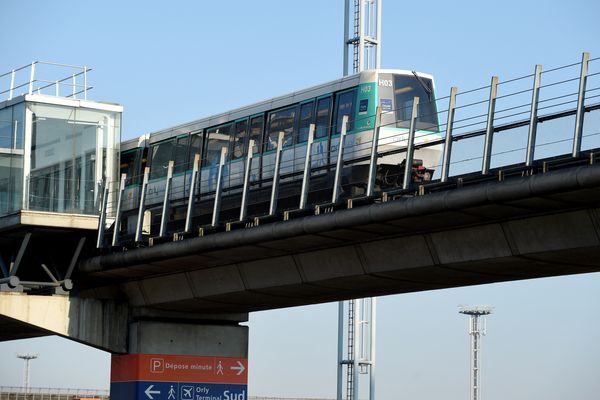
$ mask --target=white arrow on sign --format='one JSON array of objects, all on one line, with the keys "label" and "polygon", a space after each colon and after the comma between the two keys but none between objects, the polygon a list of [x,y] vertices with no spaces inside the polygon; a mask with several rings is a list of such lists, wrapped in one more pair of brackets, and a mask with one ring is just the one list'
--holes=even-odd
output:
[{"label": "white arrow on sign", "polygon": [[239,365],[235,366],[231,366],[230,368],[231,370],[235,370],[239,371],[237,373],[238,376],[242,374],[245,370],[245,368],[243,364],[238,360],[237,363]]},{"label": "white arrow on sign", "polygon": [[148,397],[151,400],[153,400],[153,396],[151,395],[160,395],[160,390],[152,390],[153,386],[154,385],[150,385],[144,392]]}]

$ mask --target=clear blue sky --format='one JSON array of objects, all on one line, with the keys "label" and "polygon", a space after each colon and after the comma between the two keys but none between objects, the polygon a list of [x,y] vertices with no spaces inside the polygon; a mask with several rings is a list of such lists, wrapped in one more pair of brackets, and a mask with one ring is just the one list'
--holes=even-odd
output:
[{"label": "clear blue sky", "polygon": [[[38,59],[92,66],[93,99],[124,104],[123,138],[128,138],[340,77],[342,69],[343,2],[339,0],[269,1],[104,1],[98,2],[1,0],[0,25],[4,33],[0,42],[0,73]],[[495,307],[483,345],[483,390],[485,399],[597,399],[600,392],[600,274],[590,274],[384,297],[379,300],[377,378],[379,399],[467,399],[468,391],[469,342],[466,318],[456,313],[458,304],[488,304]],[[444,96],[452,85],[464,90],[489,84],[490,75],[499,75],[501,80],[532,73],[535,63],[549,68],[579,61],[583,50],[600,57],[600,4],[594,0],[533,2],[529,1],[435,1],[425,2],[384,0],[382,67],[423,71],[435,75],[439,96]],[[334,397],[335,391],[337,304],[322,305],[256,313],[250,315],[250,395]],[[41,358],[32,362],[32,386],[109,387],[109,355],[56,337],[0,343],[0,385],[20,385],[23,364],[13,356],[17,351],[38,352]]]}]

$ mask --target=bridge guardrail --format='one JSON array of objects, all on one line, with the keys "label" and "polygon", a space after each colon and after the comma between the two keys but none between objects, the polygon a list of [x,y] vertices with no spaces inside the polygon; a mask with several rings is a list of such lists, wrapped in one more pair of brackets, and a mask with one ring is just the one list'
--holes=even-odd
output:
[{"label": "bridge guardrail", "polygon": [[[437,165],[423,165],[426,169],[435,171],[431,183],[444,182],[475,171],[487,176],[493,169],[518,164],[530,167],[538,160],[561,155],[579,156],[582,150],[600,148],[600,57],[592,58],[584,52],[581,61],[546,70],[537,65],[533,73],[503,81],[494,76],[488,85],[465,91],[452,88],[449,96],[429,100],[439,106],[448,101],[448,107],[434,108],[440,125],[414,131],[414,141],[407,146],[407,131],[402,132],[394,136],[388,136],[384,140],[406,144],[394,150],[376,152],[373,160],[369,155],[373,142],[369,139],[344,150],[344,168],[367,162],[375,168],[378,161],[391,154],[411,152],[406,157],[412,160],[413,152],[434,147],[441,148],[443,156]],[[224,170],[222,179],[229,179],[230,187],[224,190],[224,194],[247,192],[251,203],[253,190],[271,184],[276,165],[263,166],[267,178],[251,180],[247,190],[243,186],[244,169],[230,173]],[[323,155],[329,162],[321,166],[313,163],[308,176],[308,190],[309,206],[311,195],[318,191],[333,190],[334,185],[315,187],[311,179],[334,168],[338,153],[338,146],[332,146]],[[291,159],[282,160],[279,166],[281,172],[280,185],[295,179],[307,179],[303,170],[295,171],[293,167],[304,163],[305,155],[301,154]],[[163,188],[158,197],[167,199],[165,206],[174,198],[188,198],[190,190],[190,178],[172,182],[167,197]],[[205,188],[200,194],[202,200],[215,200],[217,176],[201,173],[197,187]],[[401,170],[397,176],[385,176],[408,194],[413,193],[415,189],[411,181],[400,183]],[[117,209],[118,196],[108,196],[107,209]],[[373,132],[390,125],[410,125],[406,120],[397,120],[391,123],[377,126]],[[172,167],[190,172],[191,166],[175,162]],[[143,176],[126,177],[126,182],[142,182]],[[401,109],[401,115],[410,115],[413,103]],[[134,207],[139,207],[139,195],[132,203]],[[364,184],[368,186],[370,182],[345,182],[349,184]],[[118,182],[110,182],[111,187],[118,187]],[[372,114],[363,118],[373,118]],[[351,193],[345,197],[354,197]]]}]

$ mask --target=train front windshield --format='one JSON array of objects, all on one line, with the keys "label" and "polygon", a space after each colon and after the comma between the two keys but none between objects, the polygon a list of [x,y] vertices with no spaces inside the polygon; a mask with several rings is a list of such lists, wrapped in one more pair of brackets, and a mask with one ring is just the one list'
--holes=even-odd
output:
[{"label": "train front windshield", "polygon": [[389,124],[392,115],[396,122],[396,127],[401,128],[408,128],[410,124],[410,119],[412,111],[412,106],[414,97],[419,97],[419,108],[416,129],[437,132],[439,128],[436,103],[433,88],[433,83],[431,79],[426,78],[415,75],[387,74],[380,74],[379,79],[379,90],[380,104],[384,113],[389,113],[386,119]]},{"label": "train front windshield", "polygon": [[412,109],[412,105],[414,97],[419,97],[419,106],[417,124],[417,129],[433,131],[438,131],[438,126],[437,109],[433,89],[433,85],[431,79],[414,76],[398,75],[394,75],[394,94],[396,106],[396,116],[398,121],[410,121]]}]

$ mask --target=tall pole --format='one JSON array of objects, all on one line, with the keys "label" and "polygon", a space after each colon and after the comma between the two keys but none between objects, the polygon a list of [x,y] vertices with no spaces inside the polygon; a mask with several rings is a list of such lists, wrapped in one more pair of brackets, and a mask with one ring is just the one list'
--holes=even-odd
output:
[{"label": "tall pole", "polygon": [[481,377],[480,379],[481,363],[480,346],[481,340],[481,336],[486,334],[485,317],[490,314],[492,309],[486,306],[477,306],[475,307],[461,307],[459,313],[471,316],[470,317],[469,326],[469,333],[471,337],[471,363],[470,384],[471,400],[480,400],[481,392]]},{"label": "tall pole", "polygon": [[[381,52],[381,6],[382,0],[344,0],[344,30],[343,73],[345,77],[348,73],[358,73],[364,70],[380,68]],[[354,28],[350,37],[350,27]],[[352,6],[354,10],[352,14],[350,11]],[[350,65],[352,65],[352,71],[350,72]],[[349,47],[353,47],[351,52]]]},{"label": "tall pole", "polygon": [[[344,302],[339,302],[338,311],[338,354],[337,377],[337,400],[344,400],[344,368],[346,373],[345,400],[358,400],[359,392],[359,371],[368,373],[369,385],[369,400],[375,400],[375,350],[376,328],[375,320],[376,310],[376,298],[348,301],[348,317],[344,318],[345,312]],[[379,69],[381,57],[381,6],[382,0],[344,0],[344,32],[343,71],[344,77],[350,73],[356,74],[368,69]],[[346,340],[347,354],[344,358],[344,340]],[[350,37],[350,30],[352,26],[353,37]]]},{"label": "tall pole", "polygon": [[28,393],[29,391],[29,377],[30,365],[30,361],[37,358],[39,356],[36,354],[17,354],[17,357],[24,360],[24,366],[23,385],[24,389],[25,387],[25,392]]}]

